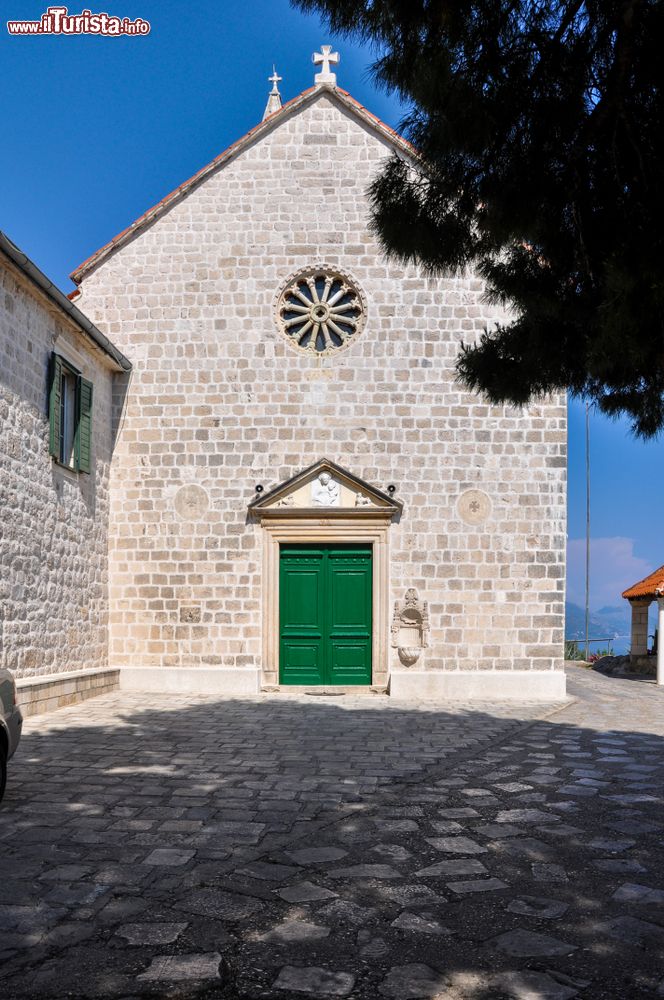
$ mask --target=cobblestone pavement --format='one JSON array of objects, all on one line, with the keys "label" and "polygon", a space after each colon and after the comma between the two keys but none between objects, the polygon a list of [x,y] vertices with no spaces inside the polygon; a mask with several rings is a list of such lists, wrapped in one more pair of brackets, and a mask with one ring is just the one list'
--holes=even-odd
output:
[{"label": "cobblestone pavement", "polygon": [[68,997],[284,998],[508,998],[554,1000],[664,996],[663,772],[664,694],[649,683],[607,678],[572,667],[569,688],[577,702],[560,710],[503,706],[411,708],[380,698],[284,698],[221,701],[152,697],[146,709],[137,696],[111,695],[28,722],[0,817],[0,998]]}]

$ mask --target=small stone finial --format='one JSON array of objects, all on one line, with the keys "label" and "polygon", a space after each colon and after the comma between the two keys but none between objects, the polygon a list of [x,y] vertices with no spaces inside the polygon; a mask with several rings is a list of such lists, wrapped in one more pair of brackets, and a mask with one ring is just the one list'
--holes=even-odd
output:
[{"label": "small stone finial", "polygon": [[340,61],[340,54],[337,52],[332,53],[332,45],[321,45],[321,53],[317,52],[312,55],[312,60],[315,65],[322,65],[321,71],[315,75],[315,84],[329,84],[336,87],[336,75],[330,70],[330,64],[337,65]]},{"label": "small stone finial", "polygon": [[273,64],[273,75],[267,79],[273,84],[272,89],[269,94],[268,100],[263,117],[263,121],[282,107],[281,96],[278,87],[278,83],[283,79],[277,73]]}]

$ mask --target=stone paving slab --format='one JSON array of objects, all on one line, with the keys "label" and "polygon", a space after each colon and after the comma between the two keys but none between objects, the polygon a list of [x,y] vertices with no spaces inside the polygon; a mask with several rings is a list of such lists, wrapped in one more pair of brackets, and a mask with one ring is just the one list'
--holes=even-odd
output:
[{"label": "stone paving slab", "polygon": [[383,698],[305,699],[165,699],[111,694],[49,716],[29,718],[0,817],[0,995],[2,1000],[140,996],[245,1000],[346,996],[354,1000],[430,997],[470,1000],[516,998],[609,1000],[664,995],[664,843],[664,695],[654,686],[572,669],[569,682],[577,702],[553,714],[540,706],[400,706]]},{"label": "stone paving slab", "polygon": [[219,953],[204,954],[165,956],[153,958],[149,968],[138,977],[138,981],[177,982],[187,982],[216,979],[220,978],[219,971],[221,957]]}]

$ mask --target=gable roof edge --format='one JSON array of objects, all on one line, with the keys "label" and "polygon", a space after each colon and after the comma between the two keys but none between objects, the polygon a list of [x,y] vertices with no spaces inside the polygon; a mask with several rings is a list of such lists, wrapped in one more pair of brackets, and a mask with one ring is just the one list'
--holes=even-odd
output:
[{"label": "gable roof edge", "polygon": [[132,370],[132,364],[124,355],[65,295],[4,232],[0,231],[0,250],[6,259],[26,278],[77,327],[79,331],[93,342],[113,364],[114,368],[119,371],[128,372]]},{"label": "gable roof edge", "polygon": [[107,257],[142,229],[158,218],[204,179],[238,155],[251,144],[278,125],[281,119],[299,110],[323,93],[329,94],[359,118],[363,123],[411,159],[420,159],[417,150],[405,139],[361,104],[346,91],[328,84],[319,84],[302,92],[250,130],[140,216],[132,223],[75,268],[69,277],[77,284]]},{"label": "gable roof edge", "polygon": [[628,600],[635,600],[640,598],[647,599],[655,599],[659,597],[664,597],[664,565],[663,565],[627,589],[622,593],[622,597]]}]

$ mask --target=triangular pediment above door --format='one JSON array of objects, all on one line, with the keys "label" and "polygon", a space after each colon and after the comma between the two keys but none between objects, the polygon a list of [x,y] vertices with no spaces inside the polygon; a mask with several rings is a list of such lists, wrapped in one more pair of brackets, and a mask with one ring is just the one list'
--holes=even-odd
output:
[{"label": "triangular pediment above door", "polygon": [[322,459],[274,488],[265,494],[261,493],[249,505],[249,511],[256,516],[321,516],[328,517],[371,516],[392,517],[402,512],[403,504],[330,460]]}]

